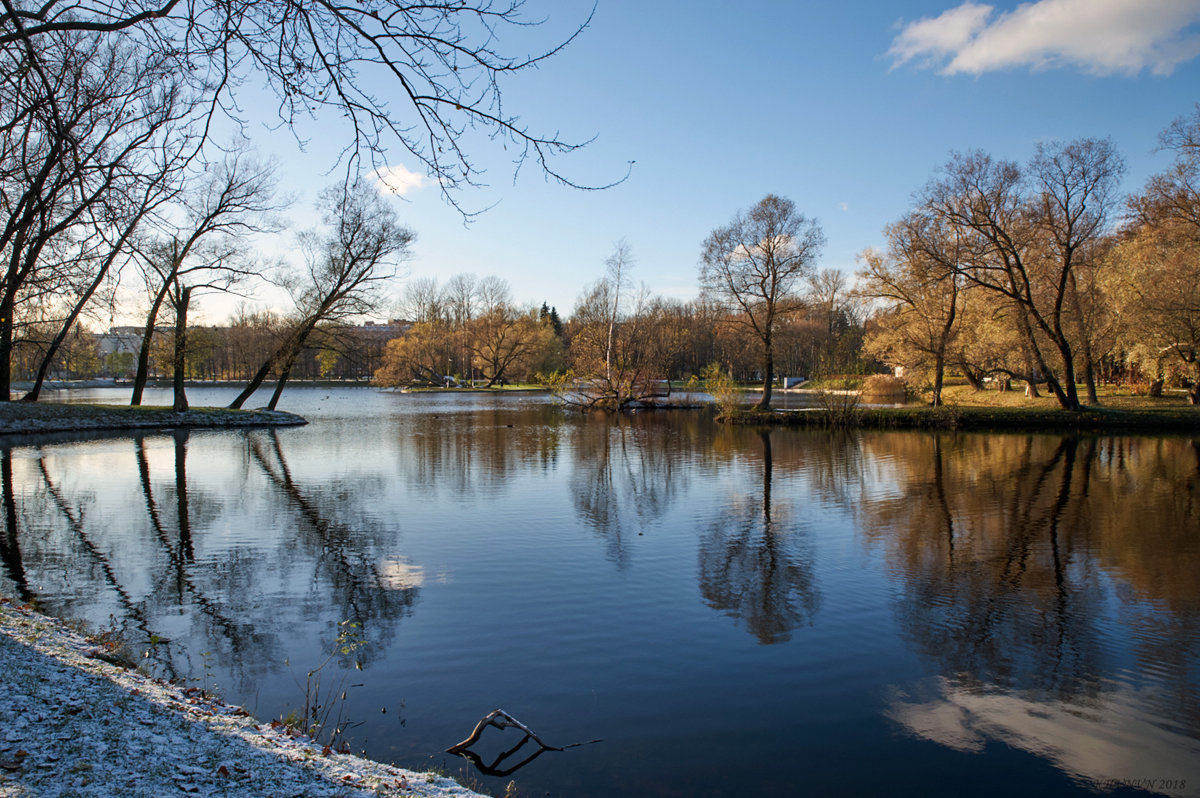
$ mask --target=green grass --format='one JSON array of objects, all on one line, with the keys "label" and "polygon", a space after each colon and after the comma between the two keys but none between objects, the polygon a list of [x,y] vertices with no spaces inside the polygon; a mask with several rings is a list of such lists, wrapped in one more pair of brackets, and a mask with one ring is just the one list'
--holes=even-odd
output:
[{"label": "green grass", "polygon": [[1138,430],[1169,432],[1200,432],[1200,407],[1189,406],[1182,392],[1169,393],[1162,397],[1149,397],[1121,387],[1105,387],[1099,393],[1100,404],[1086,407],[1080,412],[1062,410],[1052,394],[1030,399],[1019,389],[1008,392],[976,391],[965,385],[954,385],[943,390],[944,406],[936,409],[923,404],[913,404],[900,407],[858,407],[835,414],[824,408],[795,412],[767,412],[744,411],[729,419],[732,423],[803,426],[848,426],[889,429],[956,429],[1077,431]]}]

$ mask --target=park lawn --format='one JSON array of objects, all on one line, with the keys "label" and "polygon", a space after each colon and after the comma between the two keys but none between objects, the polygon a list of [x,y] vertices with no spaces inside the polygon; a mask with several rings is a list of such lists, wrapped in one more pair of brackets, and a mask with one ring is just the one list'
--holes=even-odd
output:
[{"label": "park lawn", "polygon": [[1062,432],[1117,431],[1142,431],[1192,434],[1200,430],[1200,408],[1188,405],[1183,391],[1169,392],[1162,397],[1145,396],[1127,388],[1108,386],[1099,391],[1100,405],[1086,406],[1082,412],[1063,411],[1051,393],[1035,398],[1026,397],[1022,389],[1003,392],[993,390],[977,391],[966,385],[949,385],[943,390],[944,407],[934,408],[920,401],[898,406],[876,406],[860,400],[835,400],[822,407],[799,411],[768,411],[743,410],[724,420],[739,424],[898,429],[973,429],[1000,431],[1037,430]]},{"label": "park lawn", "polygon": [[[943,401],[948,406],[957,407],[1025,408],[1054,410],[1059,407],[1054,395],[1046,389],[1041,389],[1041,396],[1037,398],[1025,397],[1023,386],[1017,383],[1011,391],[1003,392],[992,390],[977,391],[965,384],[946,386],[943,390]],[[1152,410],[1189,408],[1183,390],[1165,391],[1163,397],[1152,397],[1139,393],[1127,386],[1106,386],[1098,387],[1099,407],[1123,410]],[[1086,389],[1081,384],[1078,388],[1080,398],[1086,403]]]}]

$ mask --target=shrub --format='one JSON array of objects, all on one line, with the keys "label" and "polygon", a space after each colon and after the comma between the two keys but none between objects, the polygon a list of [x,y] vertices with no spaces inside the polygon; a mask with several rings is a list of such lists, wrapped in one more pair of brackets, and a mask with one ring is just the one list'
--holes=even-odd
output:
[{"label": "shrub", "polygon": [[736,413],[742,395],[736,383],[722,367],[719,363],[713,362],[706,366],[701,373],[703,390],[713,396],[719,415],[723,417],[730,417]]},{"label": "shrub", "polygon": [[855,427],[859,425],[861,418],[861,411],[859,407],[860,393],[854,388],[852,379],[843,379],[840,388],[832,387],[821,390],[816,396],[822,420],[829,427]]},{"label": "shrub", "polygon": [[908,387],[905,381],[901,378],[886,374],[874,374],[866,378],[862,385],[861,392],[863,399],[870,402],[903,402],[908,395]]}]

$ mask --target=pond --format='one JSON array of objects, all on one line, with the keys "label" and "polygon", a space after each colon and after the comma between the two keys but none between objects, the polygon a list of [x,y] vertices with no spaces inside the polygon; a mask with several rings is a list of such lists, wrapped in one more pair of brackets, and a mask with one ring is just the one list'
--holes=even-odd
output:
[{"label": "pond", "polygon": [[[324,692],[345,686],[346,700],[323,701],[355,750],[410,768],[441,768],[492,794],[600,796],[1200,794],[1200,438],[729,429],[694,411],[636,413],[616,420],[564,413],[539,394],[401,394],[371,389],[296,389],[281,404],[312,422],[303,428],[0,439],[4,516],[0,593],[35,601],[45,612],[124,636],[158,675],[189,680],[270,719],[303,708],[308,671]],[[498,706],[566,751],[508,750],[522,740],[517,731],[489,729],[474,750],[487,772],[445,751]],[[65,394],[73,400],[126,402],[125,392],[99,389]],[[192,405],[225,405],[233,391],[192,389]],[[361,636],[364,645],[345,655],[334,652],[339,629]]]}]

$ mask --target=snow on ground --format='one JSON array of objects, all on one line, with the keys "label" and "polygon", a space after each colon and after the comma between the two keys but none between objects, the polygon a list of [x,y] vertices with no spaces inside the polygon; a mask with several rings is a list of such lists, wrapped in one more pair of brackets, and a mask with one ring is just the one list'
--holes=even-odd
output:
[{"label": "snow on ground", "polygon": [[44,403],[10,402],[0,402],[0,434],[37,434],[51,432],[66,432],[176,428],[222,428],[256,426],[295,426],[307,423],[302,417],[282,411],[258,410],[231,410],[216,408],[195,408],[179,413],[166,408]]},{"label": "snow on ground", "polygon": [[430,796],[440,798],[468,798],[479,795],[444,777],[400,769],[350,755],[335,753],[292,735],[279,723],[261,724],[242,710],[211,699],[196,688],[165,683],[100,659],[107,652],[54,620],[0,598],[0,797],[55,796],[177,796],[290,797]]}]

